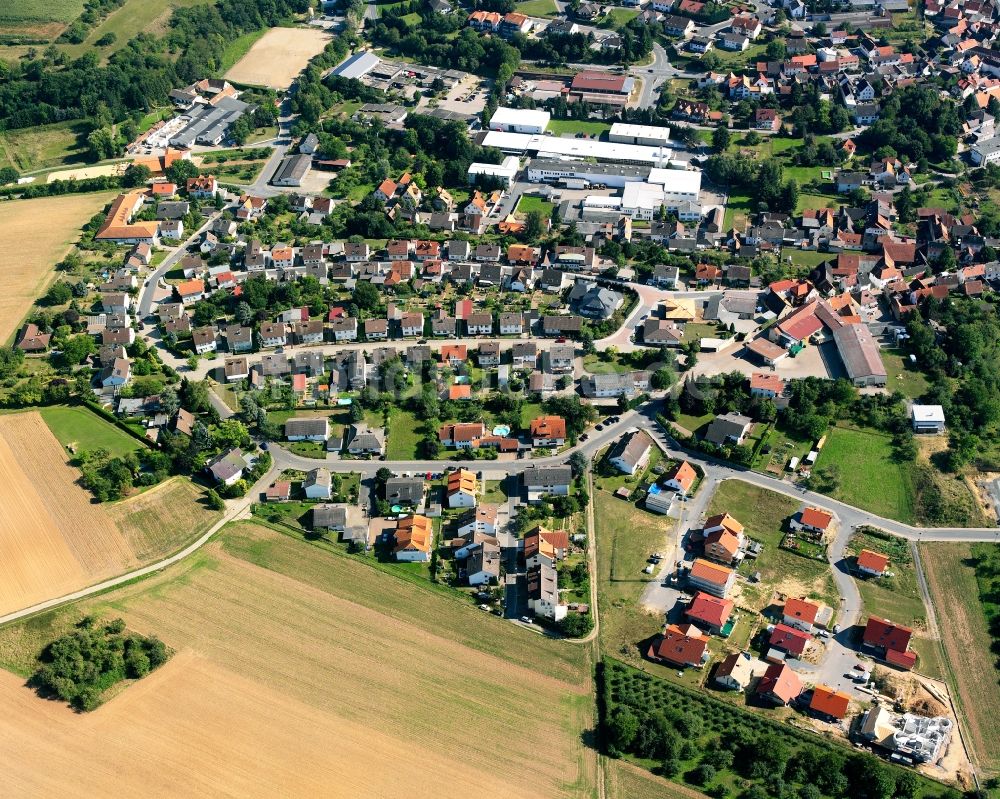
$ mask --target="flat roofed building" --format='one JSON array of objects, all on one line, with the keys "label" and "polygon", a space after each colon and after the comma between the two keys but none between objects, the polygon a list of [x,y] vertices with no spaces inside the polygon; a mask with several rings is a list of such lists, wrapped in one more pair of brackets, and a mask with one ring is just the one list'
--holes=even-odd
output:
[{"label": "flat roofed building", "polygon": [[654,126],[624,123],[619,122],[613,124],[609,132],[609,141],[619,143],[652,146],[665,146],[669,143],[670,135],[670,128],[663,126]]},{"label": "flat roofed building", "polygon": [[657,166],[667,166],[671,159],[671,151],[667,148],[625,144],[589,139],[564,138],[545,135],[512,133],[500,131],[489,131],[481,143],[486,147],[495,147],[506,153],[529,153],[581,160],[592,158],[600,161]]},{"label": "flat roofed building", "polygon": [[544,132],[550,120],[550,113],[544,110],[511,108],[502,106],[497,108],[490,120],[489,124],[490,130],[521,133],[538,134]]},{"label": "flat roofed building", "polygon": [[945,425],[945,415],[942,405],[928,405],[914,404],[911,410],[913,431],[919,433],[940,433],[944,431]]}]

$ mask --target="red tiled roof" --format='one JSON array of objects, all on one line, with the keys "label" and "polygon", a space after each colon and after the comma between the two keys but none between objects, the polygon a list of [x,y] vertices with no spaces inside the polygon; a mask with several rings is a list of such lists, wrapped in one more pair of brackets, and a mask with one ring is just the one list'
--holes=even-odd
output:
[{"label": "red tiled roof", "polygon": [[812,636],[802,631],[784,624],[776,624],[770,635],[769,645],[783,649],[791,654],[800,655],[804,652],[807,645],[812,640]]},{"label": "red tiled roof", "polygon": [[879,573],[883,573],[889,563],[889,558],[883,554],[864,549],[857,555],[857,564],[860,568],[864,568]]},{"label": "red tiled roof", "polygon": [[758,694],[770,694],[786,704],[796,697],[802,692],[803,686],[801,680],[791,667],[784,663],[771,665],[760,680],[756,689]]},{"label": "red tiled roof", "polygon": [[850,695],[841,691],[837,691],[825,685],[817,685],[813,692],[809,707],[816,712],[839,719],[843,719],[847,713],[851,699]]},{"label": "red tiled roof", "polygon": [[871,616],[868,621],[864,633],[863,640],[865,644],[872,646],[883,647],[888,651],[892,650],[898,653],[905,653],[913,634],[913,630],[909,628],[876,616]]},{"label": "red tiled roof", "polygon": [[786,602],[783,613],[784,616],[791,617],[809,624],[814,623],[820,609],[819,605],[801,598],[789,598]]},{"label": "red tiled roof", "polygon": [[832,514],[823,510],[811,507],[805,507],[800,514],[800,519],[801,523],[825,531],[832,521]]},{"label": "red tiled roof", "polygon": [[648,653],[650,658],[662,660],[677,666],[700,665],[708,644],[708,639],[696,628],[692,625],[679,626],[670,624],[665,630],[662,636],[650,646]]},{"label": "red tiled roof", "polygon": [[711,626],[720,628],[726,624],[735,606],[732,600],[718,598],[702,592],[697,592],[694,596],[686,611],[687,617],[694,621],[699,621]]}]

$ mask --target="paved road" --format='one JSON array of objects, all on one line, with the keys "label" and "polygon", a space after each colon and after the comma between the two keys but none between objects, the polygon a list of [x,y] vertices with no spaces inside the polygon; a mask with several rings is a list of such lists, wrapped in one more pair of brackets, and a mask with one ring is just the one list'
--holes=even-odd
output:
[{"label": "paved road", "polygon": [[[177,264],[180,259],[186,254],[188,247],[200,239],[202,234],[221,216],[222,211],[217,211],[211,216],[195,231],[173,250],[147,279],[141,288],[138,304],[137,319],[142,320],[151,313],[155,293],[160,279]],[[161,354],[169,354],[161,351]]]}]

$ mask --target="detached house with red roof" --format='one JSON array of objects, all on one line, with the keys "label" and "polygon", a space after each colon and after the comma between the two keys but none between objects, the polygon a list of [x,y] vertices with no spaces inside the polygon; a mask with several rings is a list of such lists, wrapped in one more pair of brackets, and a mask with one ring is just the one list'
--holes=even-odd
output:
[{"label": "detached house with red roof", "polygon": [[755,113],[754,118],[754,128],[758,130],[773,131],[778,131],[781,127],[781,120],[776,109],[768,108],[758,108]]},{"label": "detached house with red roof", "polygon": [[533,447],[558,447],[564,445],[566,438],[566,422],[561,416],[544,416],[533,419],[529,427]]},{"label": "detached house with red roof", "polygon": [[778,663],[770,666],[758,683],[756,690],[757,695],[764,699],[777,705],[786,705],[800,695],[803,690],[803,684],[800,678],[791,667],[783,663]]},{"label": "detached house with red roof", "polygon": [[837,691],[827,685],[816,685],[810,700],[809,709],[816,714],[824,718],[834,720],[841,720],[846,717],[851,699],[850,695],[841,691]]},{"label": "detached house with red roof", "polygon": [[889,559],[886,555],[869,550],[864,549],[856,556],[856,562],[857,570],[863,574],[870,576],[879,577],[884,575],[889,563]]},{"label": "detached house with red roof", "polygon": [[830,512],[814,507],[805,507],[789,519],[789,527],[795,531],[809,533],[821,539],[831,528],[833,517]]},{"label": "detached house with red roof", "polygon": [[706,592],[715,596],[725,598],[735,582],[736,573],[733,569],[699,558],[694,561],[688,575],[688,584],[692,587]]},{"label": "detached house with red roof", "polygon": [[720,635],[732,615],[735,605],[732,600],[716,597],[703,592],[697,592],[685,612],[686,617],[692,622],[711,634]]},{"label": "detached house with red roof", "polygon": [[917,656],[915,652],[909,650],[909,644],[913,634],[912,629],[872,615],[866,625],[862,641],[863,647],[882,658],[888,663],[906,670],[912,669],[916,662]]},{"label": "detached house with red roof", "polygon": [[668,625],[662,634],[656,637],[646,653],[651,660],[682,668],[689,667],[701,668],[708,659],[708,637],[693,625]]},{"label": "detached house with red roof", "polygon": [[808,633],[813,632],[817,617],[820,611],[820,605],[803,598],[790,598],[786,601],[783,611],[783,620],[785,625],[802,630]]},{"label": "detached house with red roof", "polygon": [[686,461],[679,461],[665,476],[663,483],[665,487],[670,488],[682,494],[689,494],[690,491],[697,479],[697,474],[691,464]]},{"label": "detached house with red roof", "polygon": [[799,629],[783,624],[776,624],[770,634],[768,646],[795,657],[801,657],[812,640],[812,636]]}]

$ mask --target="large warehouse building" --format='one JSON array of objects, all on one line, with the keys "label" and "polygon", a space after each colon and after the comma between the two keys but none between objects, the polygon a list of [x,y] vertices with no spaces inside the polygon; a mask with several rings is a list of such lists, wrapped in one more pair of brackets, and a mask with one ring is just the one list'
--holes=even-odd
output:
[{"label": "large warehouse building", "polygon": [[489,131],[482,140],[483,147],[494,147],[508,154],[525,154],[556,158],[587,159],[619,163],[666,167],[670,162],[671,150],[666,148],[607,142],[591,139],[564,138],[547,135],[512,133],[497,131]]},{"label": "large warehouse building", "polygon": [[530,109],[519,109],[504,107],[498,107],[491,118],[489,124],[490,130],[527,134],[540,134],[544,132],[550,120],[550,115],[549,111]]},{"label": "large warehouse building", "polygon": [[670,127],[653,126],[623,123],[613,123],[609,133],[609,141],[619,143],[659,147],[669,145]]}]

